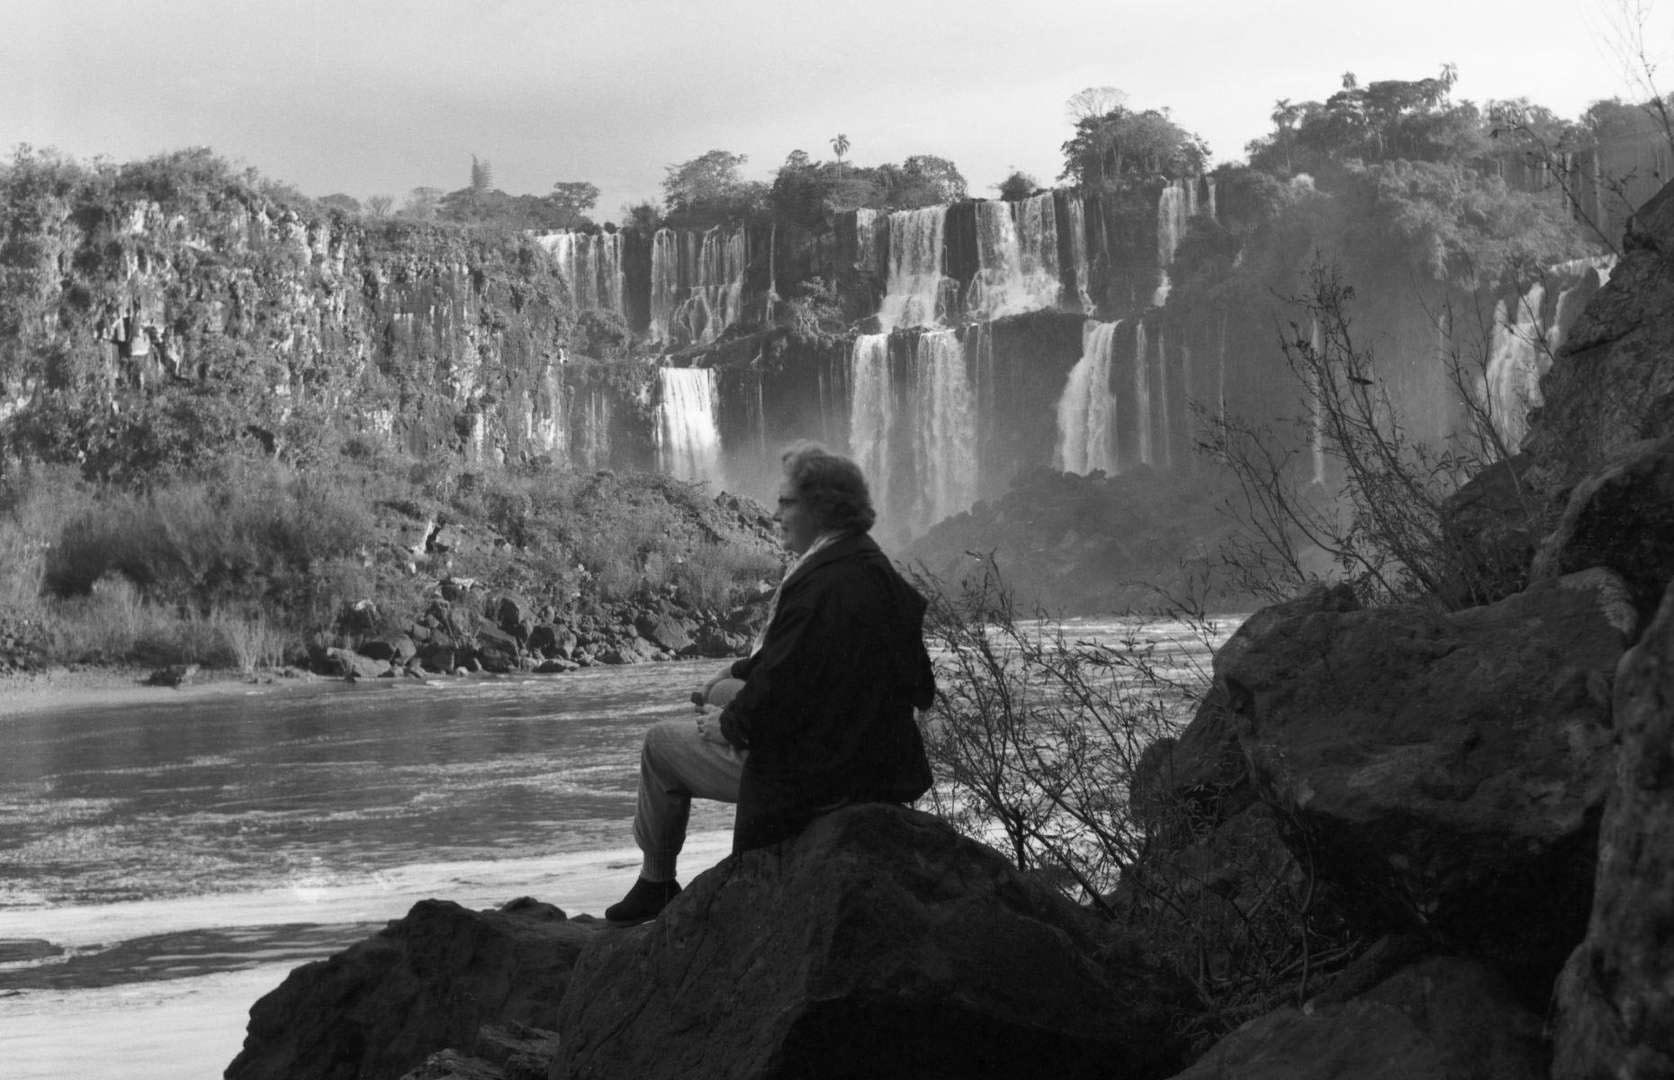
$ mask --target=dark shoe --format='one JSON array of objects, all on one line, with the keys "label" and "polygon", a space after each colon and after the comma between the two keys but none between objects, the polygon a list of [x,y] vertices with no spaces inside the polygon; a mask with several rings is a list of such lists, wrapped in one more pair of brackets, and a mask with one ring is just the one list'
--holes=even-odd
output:
[{"label": "dark shoe", "polygon": [[606,909],[605,918],[610,924],[622,926],[636,925],[654,919],[682,889],[677,881],[659,882],[650,882],[643,879],[638,880],[622,900]]}]

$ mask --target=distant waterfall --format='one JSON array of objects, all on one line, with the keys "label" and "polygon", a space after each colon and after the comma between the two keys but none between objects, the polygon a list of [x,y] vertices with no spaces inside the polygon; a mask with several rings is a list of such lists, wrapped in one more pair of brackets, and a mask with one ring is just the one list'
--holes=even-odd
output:
[{"label": "distant waterfall", "polygon": [[914,534],[922,533],[937,521],[969,508],[976,499],[978,479],[976,444],[976,403],[972,385],[967,375],[963,345],[952,329],[923,333],[914,342],[913,372],[915,387],[913,398],[913,471],[918,479],[918,499],[907,523]]},{"label": "distant waterfall", "polygon": [[[1496,305],[1482,390],[1483,398],[1496,430],[1507,446],[1515,450],[1527,433],[1529,410],[1543,403],[1539,383],[1579,312],[1582,288],[1594,274],[1600,286],[1607,282],[1615,261],[1610,257],[1569,261],[1551,268],[1510,306],[1503,300]],[[1550,288],[1559,290],[1548,321],[1541,313]]]},{"label": "distant waterfall", "polygon": [[1138,452],[1140,463],[1148,465],[1153,464],[1152,396],[1146,331],[1143,322],[1138,322],[1135,327],[1134,378],[1134,394]]},{"label": "distant waterfall", "polygon": [[1089,279],[1090,269],[1086,236],[1086,223],[1084,203],[1080,192],[1072,191],[1066,195],[1066,208],[1071,246],[1070,257],[1076,282],[1077,298],[1082,312],[1091,313],[1094,309],[1094,303],[1091,296]]},{"label": "distant waterfall", "polygon": [[1172,180],[1160,191],[1157,214],[1157,248],[1158,284],[1152,300],[1153,306],[1163,306],[1171,290],[1169,270],[1190,218],[1198,212],[1198,181],[1194,178]]},{"label": "distant waterfall", "polygon": [[1052,308],[1058,304],[1061,292],[1056,215],[1053,193],[1048,192],[1025,199],[1009,202],[986,201],[975,204],[977,249],[979,268],[967,289],[966,310],[975,317],[991,319]]},{"label": "distant waterfall", "polygon": [[527,441],[557,463],[567,462],[568,451],[564,420],[565,396],[559,366],[547,361],[541,368],[538,393],[528,408]]},{"label": "distant waterfall", "polygon": [[1156,348],[1156,377],[1154,381],[1156,402],[1156,418],[1157,438],[1153,458],[1156,465],[1166,468],[1172,466],[1172,423],[1170,407],[1170,370],[1167,360],[1166,332],[1159,327]]},{"label": "distant waterfall", "polygon": [[737,322],[741,313],[746,259],[746,236],[743,228],[727,229],[718,226],[705,232],[696,251],[692,251],[691,237],[684,237],[680,283],[688,289],[687,296],[676,308],[671,319],[672,327],[685,342],[712,344],[721,331]]},{"label": "distant waterfall", "polygon": [[553,255],[560,276],[570,290],[576,310],[603,309],[623,314],[625,278],[622,263],[622,237],[620,233],[588,233],[566,231],[538,236],[536,241]]},{"label": "distant waterfall", "polygon": [[1118,471],[1116,432],[1116,396],[1111,390],[1112,353],[1120,321],[1104,323],[1089,321],[1083,326],[1083,354],[1070,372],[1064,391],[1058,403],[1058,437],[1054,466],[1066,472],[1087,474],[1099,469],[1111,476]]},{"label": "distant waterfall", "polygon": [[658,230],[652,237],[651,254],[651,279],[649,301],[649,336],[652,340],[666,342],[671,340],[671,331],[680,285],[679,237],[667,228]]},{"label": "distant waterfall", "polygon": [[889,442],[894,412],[889,363],[889,337],[886,333],[857,336],[851,356],[850,453],[869,481],[874,503],[881,513],[889,505],[891,466],[889,458]]},{"label": "distant waterfall", "polygon": [[855,257],[855,265],[863,271],[874,273],[879,272],[876,233],[877,210],[861,207],[855,211],[856,248]]},{"label": "distant waterfall", "polygon": [[946,206],[934,206],[921,209],[894,213],[887,218],[890,232],[886,293],[878,313],[879,322],[884,331],[907,327],[932,327],[944,323],[948,305],[944,293],[955,286],[945,275],[945,240]]},{"label": "distant waterfall", "polygon": [[720,438],[716,422],[716,388],[713,369],[664,367],[660,371],[660,400],[658,406],[657,446],[660,471],[683,480],[720,482]]}]

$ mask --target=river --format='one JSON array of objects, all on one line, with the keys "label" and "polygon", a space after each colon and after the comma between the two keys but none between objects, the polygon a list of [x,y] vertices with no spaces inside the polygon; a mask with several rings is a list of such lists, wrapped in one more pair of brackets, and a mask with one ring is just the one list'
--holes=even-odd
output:
[{"label": "river", "polygon": [[[633,883],[639,860],[630,836],[640,734],[654,720],[693,713],[685,698],[718,664],[704,661],[586,669],[569,675],[255,687],[242,696],[173,701],[166,689],[145,706],[44,711],[0,723],[0,1071],[11,1080],[117,1075],[127,1080],[205,1080],[218,1076],[240,1049],[249,1006],[299,964],[338,952],[430,896],[485,909],[524,895],[555,903],[571,914],[600,911]],[[686,880],[727,854],[732,808],[698,802],[681,871]],[[1117,623],[1087,623],[1076,633],[1108,640],[1125,632]]]}]

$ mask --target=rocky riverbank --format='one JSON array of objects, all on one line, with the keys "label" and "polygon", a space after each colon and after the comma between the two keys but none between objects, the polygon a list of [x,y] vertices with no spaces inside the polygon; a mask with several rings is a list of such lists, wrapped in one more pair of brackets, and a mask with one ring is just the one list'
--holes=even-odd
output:
[{"label": "rocky riverbank", "polygon": [[1674,1076],[1667,927],[1674,924],[1674,781],[1669,745],[1674,645],[1674,187],[1644,207],[1617,275],[1588,310],[1544,385],[1547,400],[1513,474],[1527,479],[1524,498],[1496,500],[1489,477],[1456,508],[1453,533],[1495,572],[1488,602],[1461,610],[1361,609],[1347,589],[1320,589],[1252,616],[1215,658],[1213,686],[1189,727],[1148,751],[1132,787],[1150,842],[1101,919],[930,816],[898,808],[854,807],[827,816],[788,844],[728,859],[696,879],[656,922],[623,931],[531,901],[480,914],[434,900],[334,959],[303,967],[258,1004],[229,1080],[332,1078],[929,1077],[1329,1078],[1575,1080]]}]

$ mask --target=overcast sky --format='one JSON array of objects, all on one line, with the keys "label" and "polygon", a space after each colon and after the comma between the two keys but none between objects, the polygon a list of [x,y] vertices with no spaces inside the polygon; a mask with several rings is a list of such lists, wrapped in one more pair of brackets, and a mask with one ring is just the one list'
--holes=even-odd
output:
[{"label": "overcast sky", "polygon": [[472,154],[490,161],[496,186],[513,193],[545,193],[556,180],[590,180],[603,191],[595,217],[613,220],[624,202],[658,198],[665,167],[718,148],[748,155],[747,175],[766,180],[792,149],[827,159],[837,132],[850,138],[849,160],[866,166],[926,152],[954,160],[977,195],[986,195],[1015,166],[1048,183],[1059,173],[1067,97],[1086,86],[1119,86],[1133,108],[1169,107],[1176,122],[1206,138],[1217,162],[1242,159],[1244,143],[1266,132],[1276,99],[1323,100],[1350,70],[1362,81],[1423,78],[1457,64],[1456,99],[1528,97],[1572,118],[1597,98],[1639,96],[1618,49],[1622,5],[1650,5],[1646,34],[1664,93],[1674,88],[1674,0],[1570,0],[1089,0],[997,3],[990,0],[514,0],[0,0],[0,149],[22,143],[122,161],[199,144],[310,194],[402,194],[419,185],[451,190],[468,184]]}]

